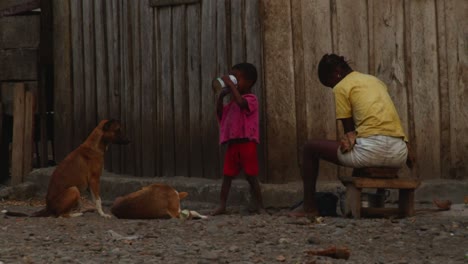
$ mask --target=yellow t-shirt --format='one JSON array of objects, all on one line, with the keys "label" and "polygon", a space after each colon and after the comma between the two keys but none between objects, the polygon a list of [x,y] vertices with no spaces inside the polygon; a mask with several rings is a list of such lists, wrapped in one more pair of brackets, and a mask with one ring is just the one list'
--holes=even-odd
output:
[{"label": "yellow t-shirt", "polygon": [[358,137],[368,137],[374,135],[383,135],[395,137],[400,137],[407,141],[402,125],[395,107],[387,91],[386,85],[376,77],[354,71],[344,78],[332,89],[335,96],[336,110],[336,118],[341,119],[353,117]]}]

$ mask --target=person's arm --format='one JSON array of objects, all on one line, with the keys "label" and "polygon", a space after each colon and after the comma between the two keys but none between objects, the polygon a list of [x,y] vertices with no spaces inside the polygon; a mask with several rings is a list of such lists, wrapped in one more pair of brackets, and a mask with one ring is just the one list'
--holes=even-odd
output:
[{"label": "person's arm", "polygon": [[344,130],[344,132],[345,134],[349,132],[355,131],[355,125],[352,117],[348,118],[340,119],[342,123]]},{"label": "person's arm", "polygon": [[242,97],[237,88],[234,84],[229,77],[230,76],[224,75],[226,76],[222,76],[222,79],[229,88],[233,97],[233,98],[240,108],[249,111],[249,108],[248,103],[245,98]]},{"label": "person's arm", "polygon": [[223,101],[225,96],[230,93],[228,89],[222,89],[220,93],[217,100],[217,107],[216,111],[218,118],[218,120],[221,120],[222,118],[223,111],[224,105]]}]

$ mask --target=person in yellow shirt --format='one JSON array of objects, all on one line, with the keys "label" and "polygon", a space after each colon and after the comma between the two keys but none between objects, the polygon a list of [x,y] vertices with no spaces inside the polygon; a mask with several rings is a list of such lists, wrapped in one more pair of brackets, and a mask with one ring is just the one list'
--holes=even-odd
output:
[{"label": "person in yellow shirt", "polygon": [[407,159],[408,151],[406,143],[407,139],[404,132],[396,109],[388,93],[386,85],[376,77],[355,71],[351,68],[343,56],[339,56],[335,54],[325,54],[320,61],[318,67],[318,77],[322,84],[333,89],[336,107],[336,119],[341,120],[345,133],[340,141],[326,140],[312,140],[305,144],[303,150],[303,159],[302,174],[304,193],[303,207],[291,213],[292,216],[319,215],[315,198],[316,184],[319,168],[319,160],[322,159],[339,165],[356,168],[369,167],[402,167]]}]

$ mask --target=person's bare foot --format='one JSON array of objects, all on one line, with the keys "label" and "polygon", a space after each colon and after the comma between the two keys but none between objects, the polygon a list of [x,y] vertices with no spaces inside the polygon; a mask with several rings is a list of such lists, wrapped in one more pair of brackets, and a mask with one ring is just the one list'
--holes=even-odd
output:
[{"label": "person's bare foot", "polygon": [[221,215],[226,213],[226,208],[224,207],[218,207],[218,208],[209,214],[212,216]]}]

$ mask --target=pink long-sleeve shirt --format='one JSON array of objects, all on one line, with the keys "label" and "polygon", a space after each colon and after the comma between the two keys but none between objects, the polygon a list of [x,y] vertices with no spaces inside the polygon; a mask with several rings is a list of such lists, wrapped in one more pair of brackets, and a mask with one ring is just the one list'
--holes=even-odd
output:
[{"label": "pink long-sleeve shirt", "polygon": [[246,94],[241,96],[247,101],[249,109],[241,109],[239,105],[234,101],[232,101],[224,106],[221,120],[219,120],[220,128],[220,145],[232,139],[239,139],[246,138],[259,144],[259,123],[258,102],[257,97],[253,94]]}]

